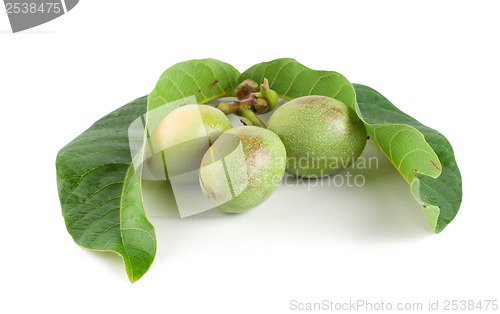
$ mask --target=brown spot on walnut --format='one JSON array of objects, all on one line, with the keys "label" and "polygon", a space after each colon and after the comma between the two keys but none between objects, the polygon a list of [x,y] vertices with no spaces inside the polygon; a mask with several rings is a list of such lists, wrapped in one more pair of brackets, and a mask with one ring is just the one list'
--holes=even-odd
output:
[{"label": "brown spot on walnut", "polygon": [[315,96],[303,96],[305,97],[301,97],[295,101],[299,104],[304,104],[308,105],[315,100],[323,98],[327,98],[328,97],[319,96],[321,97]]},{"label": "brown spot on walnut", "polygon": [[262,197],[261,198],[263,199],[268,195],[269,191],[270,190],[266,190]]}]

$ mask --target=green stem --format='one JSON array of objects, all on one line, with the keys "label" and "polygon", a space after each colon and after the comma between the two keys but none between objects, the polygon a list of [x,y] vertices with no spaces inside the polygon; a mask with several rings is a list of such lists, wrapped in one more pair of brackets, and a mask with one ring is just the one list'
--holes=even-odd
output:
[{"label": "green stem", "polygon": [[233,113],[237,113],[239,108],[239,105],[234,102],[227,103],[221,102],[217,107],[217,109],[221,110],[223,113],[227,115]]},{"label": "green stem", "polygon": [[256,114],[251,108],[249,105],[245,104],[241,104],[238,111],[238,114],[242,117],[248,120],[253,123],[253,125],[264,128],[266,128],[266,125],[260,120]]},{"label": "green stem", "polygon": [[248,79],[239,84],[234,93],[238,96],[239,100],[233,101],[228,103],[222,102],[216,107],[227,115],[232,113],[238,115],[243,119],[239,119],[246,125],[254,125],[260,127],[266,128],[265,124],[259,119],[257,115],[271,111],[276,107],[279,96],[274,90],[270,89],[268,80],[264,77],[264,81],[260,86],[260,91],[256,93],[253,92],[258,85],[256,82]]},{"label": "green stem", "polygon": [[264,82],[260,85],[260,93],[267,101],[269,105],[267,111],[271,111],[276,107],[278,100],[279,96],[278,95],[274,90],[270,89],[269,84],[267,78],[264,78]]},{"label": "green stem", "polygon": [[241,116],[239,116],[240,121],[245,125],[248,126],[254,126],[254,124],[249,120]]}]

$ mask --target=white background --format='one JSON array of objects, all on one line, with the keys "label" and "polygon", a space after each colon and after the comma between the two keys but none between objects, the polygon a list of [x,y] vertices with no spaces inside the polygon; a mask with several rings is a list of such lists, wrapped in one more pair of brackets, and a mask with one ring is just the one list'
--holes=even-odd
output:
[{"label": "white background", "polygon": [[[364,300],[372,302],[423,302],[426,309],[428,300],[474,299],[500,299],[499,214],[497,175],[498,170],[497,135],[500,78],[498,2],[492,1],[317,1],[272,3],[260,1],[100,1],[82,0],[72,11],[58,19],[22,33],[11,34],[6,13],[0,12],[0,86],[2,165],[0,312],[7,313],[107,313],[291,313],[290,300],[305,302]],[[228,216],[214,211],[182,220],[175,213],[158,207],[147,211],[158,235],[157,257],[148,273],[134,285],[129,282],[119,255],[90,252],[77,246],[65,229],[56,188],[55,161],[57,151],[101,117],[124,104],[151,91],[162,72],[179,61],[210,57],[226,61],[241,71],[256,63],[289,56],[311,68],[340,71],[352,82],[363,83],[380,91],[402,110],[446,135],[452,144],[463,176],[463,204],[455,220],[441,233],[434,236],[402,177],[382,158],[378,169],[367,174],[367,185],[362,188],[328,188],[280,187],[267,203],[244,214]],[[161,198],[161,186],[151,192]],[[364,154],[378,154],[370,146]]]}]

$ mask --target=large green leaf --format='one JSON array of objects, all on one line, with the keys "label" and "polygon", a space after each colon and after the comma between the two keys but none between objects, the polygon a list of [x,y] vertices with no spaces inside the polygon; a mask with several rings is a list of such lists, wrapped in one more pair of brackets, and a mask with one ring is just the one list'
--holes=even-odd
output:
[{"label": "large green leaf", "polygon": [[58,190],[63,214],[67,229],[76,243],[85,248],[101,251],[110,251],[120,254],[124,261],[129,279],[133,282],[141,278],[148,269],[153,261],[156,251],[156,239],[154,229],[146,217],[142,202],[141,179],[135,172],[129,147],[128,128],[131,123],[146,112],[146,97],[142,97],[114,111],[101,119],[59,151],[56,162]]},{"label": "large green leaf", "polygon": [[221,97],[234,96],[234,90],[237,85],[237,81],[240,74],[233,66],[215,59],[201,59],[199,60],[191,60],[178,63],[166,70],[161,76],[154,90],[149,94],[148,101],[148,111],[151,111],[167,103],[195,95],[197,103],[204,103]]},{"label": "large green leaf", "polygon": [[[358,107],[373,142],[386,154],[399,149],[408,156],[404,162],[414,166],[413,173],[410,166],[404,176],[410,184],[412,193],[423,208],[431,225],[437,233],[442,231],[455,217],[459,209],[462,198],[462,182],[461,175],[456,162],[451,144],[441,133],[424,125],[401,111],[379,93],[371,88],[363,85],[354,84],[357,97]],[[418,153],[419,146],[411,142],[411,148],[407,140],[413,137],[406,134],[410,132],[419,138],[423,137],[437,155],[439,163],[434,156]],[[387,141],[387,137],[380,133],[381,128],[385,128],[386,124],[392,124],[396,127],[403,125],[398,131],[392,132],[391,140]],[[391,160],[396,165],[398,161]]]},{"label": "large green leaf", "polygon": [[[221,61],[214,59],[196,59],[178,63],[172,66],[163,72],[154,90],[148,95],[148,112],[146,120],[147,137],[154,132],[155,129],[162,119],[175,109],[186,104],[202,104],[218,98],[224,97],[235,96],[235,90],[240,72],[230,65]],[[145,159],[152,158],[160,162],[164,156],[156,155],[150,155],[146,153]],[[144,179],[153,179],[157,176],[145,174]],[[145,167],[145,173],[147,173],[147,167]]]},{"label": "large green leaf", "polygon": [[[321,95],[338,99],[353,108],[363,120],[373,143],[383,152],[410,185],[412,192],[416,199],[423,207],[429,223],[435,232],[440,232],[453,219],[459,208],[461,197],[461,178],[453,158],[451,147],[444,137],[436,131],[425,127],[410,117],[404,114],[382,97],[375,98],[373,93],[369,93],[366,87],[360,87],[355,90],[352,84],[341,74],[331,71],[318,71],[307,68],[293,59],[284,58],[258,64],[251,67],[240,76],[239,82],[249,78],[259,82],[267,78],[271,87],[283,98],[290,99],[308,95]],[[356,97],[360,98],[361,102],[357,106]]]},{"label": "large green leaf", "polygon": [[290,99],[308,95],[323,95],[337,99],[354,107],[355,99],[355,93],[351,84],[342,74],[332,71],[319,71],[310,69],[301,64],[294,59],[288,58],[282,58],[271,61],[257,64],[251,67],[242,74],[238,81],[241,82],[248,78],[260,83],[267,77],[270,87],[279,94],[281,98]]},{"label": "large green leaf", "polygon": [[[146,217],[143,204],[141,184],[142,178],[135,171],[141,172],[140,167],[143,156],[142,144],[130,147],[129,128],[134,121],[146,113],[148,106],[152,110],[160,107],[164,104],[175,102],[168,109],[173,109],[180,104],[177,100],[191,97],[195,102],[202,103],[221,97],[234,95],[234,90],[240,73],[230,65],[214,59],[203,59],[178,63],[165,71],[160,78],[156,87],[149,96],[140,98],[122,107],[99,120],[86,131],[60,150],[56,159],[58,189],[63,213],[68,231],[77,244],[89,249],[101,251],[110,251],[120,254],[123,258],[129,279],[133,282],[141,278],[152,264],[156,251],[156,239],[153,227]],[[133,161],[131,155],[134,149],[137,153]],[[141,129],[134,128],[134,132],[144,133]],[[148,123],[151,124],[151,115],[148,114]],[[141,135],[134,134],[140,139]]]}]

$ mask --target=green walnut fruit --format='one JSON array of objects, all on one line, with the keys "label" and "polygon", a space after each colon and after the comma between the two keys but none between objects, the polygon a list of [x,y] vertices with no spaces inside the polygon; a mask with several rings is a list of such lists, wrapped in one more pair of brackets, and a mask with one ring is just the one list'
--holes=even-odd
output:
[{"label": "green walnut fruit", "polygon": [[174,110],[170,113],[160,122],[151,135],[148,147],[151,157],[146,161],[152,174],[158,179],[176,178],[177,182],[182,183],[198,182],[198,170],[203,156],[212,143],[224,132],[232,127],[231,123],[224,113],[213,107],[206,105],[195,105],[185,105]]},{"label": "green walnut fruit", "polygon": [[243,126],[230,129],[221,135],[204,155],[200,169],[199,178],[202,191],[211,204],[228,213],[237,213],[247,210],[260,204],[270,197],[283,177],[286,164],[286,150],[279,137],[274,133],[264,128],[252,126]]},{"label": "green walnut fruit", "polygon": [[311,178],[330,175],[345,169],[357,159],[364,149],[367,139],[366,128],[355,112],[341,101],[323,96],[305,96],[289,101],[276,110],[268,122],[268,129],[273,131],[280,137],[286,148],[287,154],[287,172],[294,175]]}]

